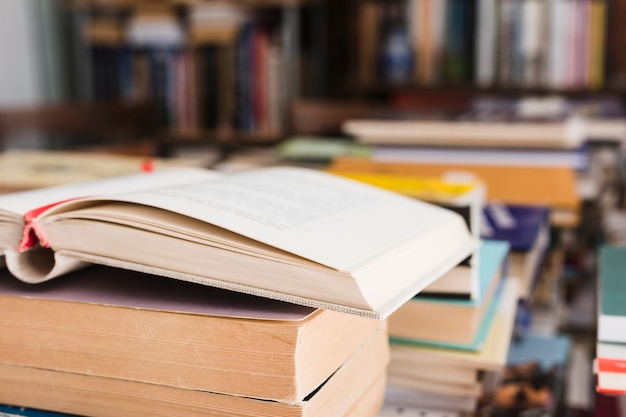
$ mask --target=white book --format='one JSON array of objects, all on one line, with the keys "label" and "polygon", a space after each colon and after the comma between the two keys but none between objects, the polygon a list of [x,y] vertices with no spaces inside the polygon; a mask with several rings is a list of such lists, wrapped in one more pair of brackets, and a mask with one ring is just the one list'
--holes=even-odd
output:
[{"label": "white book", "polygon": [[477,248],[479,242],[471,234],[462,216],[440,207],[355,181],[315,170],[287,167],[274,167],[225,175],[202,169],[171,170],[0,196],[0,246],[12,274],[27,282],[42,282],[89,263],[101,264],[164,276],[320,308],[327,308],[377,318],[385,318],[420,291],[458,264]]},{"label": "white book", "polygon": [[542,36],[542,19],[544,18],[542,11],[543,0],[524,0],[522,7],[522,21],[523,23],[521,33],[521,51],[523,59],[523,74],[522,85],[530,87],[537,85],[538,81],[542,44],[545,40]]}]

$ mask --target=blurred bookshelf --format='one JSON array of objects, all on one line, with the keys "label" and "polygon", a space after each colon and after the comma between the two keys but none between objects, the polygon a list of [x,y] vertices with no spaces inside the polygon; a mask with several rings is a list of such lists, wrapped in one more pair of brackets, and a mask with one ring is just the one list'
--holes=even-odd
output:
[{"label": "blurred bookshelf", "polygon": [[459,89],[474,92],[500,92],[508,94],[537,93],[589,94],[625,91],[625,64],[620,50],[624,36],[623,20],[626,7],[623,1],[615,0],[550,1],[532,0],[451,0],[445,1],[423,0],[349,0],[336,6],[346,17],[332,26],[332,38],[344,38],[343,52],[335,55],[344,58],[342,64],[347,71],[337,83],[352,93],[373,94],[402,90]]},{"label": "blurred bookshelf", "polygon": [[314,2],[286,0],[242,0],[219,2],[197,1],[79,1],[64,2],[65,12],[71,16],[70,30],[76,40],[73,50],[76,72],[84,76],[75,82],[83,85],[81,98],[93,101],[120,101],[151,100],[158,104],[164,139],[167,143],[179,141],[185,143],[201,142],[257,144],[273,143],[290,132],[289,108],[299,96],[321,90],[321,80],[325,74],[322,46],[319,36],[307,36],[319,15]]},{"label": "blurred bookshelf", "polygon": [[463,104],[478,96],[516,97],[559,95],[576,99],[612,96],[622,100],[626,95],[626,63],[619,48],[626,36],[619,19],[626,14],[625,2],[618,0],[503,0],[348,0],[337,2],[322,0],[229,0],[225,1],[177,0],[146,2],[131,0],[68,0],[64,4],[72,17],[71,29],[77,39],[74,56],[84,96],[91,100],[152,98],[160,104],[164,128],[170,140],[257,143],[273,143],[298,132],[293,122],[295,105],[302,100],[349,99],[384,105],[410,96],[424,99],[427,106],[437,107],[440,100]]}]

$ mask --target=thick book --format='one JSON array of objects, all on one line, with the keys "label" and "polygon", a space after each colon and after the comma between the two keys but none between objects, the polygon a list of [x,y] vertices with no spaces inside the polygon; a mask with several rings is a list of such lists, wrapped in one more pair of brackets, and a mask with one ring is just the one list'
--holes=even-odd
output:
[{"label": "thick book", "polygon": [[605,245],[601,247],[599,253],[598,297],[597,340],[603,342],[609,342],[626,343],[626,305],[624,302],[626,295],[626,279],[624,279],[626,268],[626,248],[618,246]]},{"label": "thick book", "polygon": [[[501,285],[506,276],[506,267],[509,248],[507,242],[483,241],[478,253],[479,285],[480,289],[479,296],[472,300],[460,300],[438,297],[415,297],[403,305],[389,317],[389,332],[391,340],[398,343],[443,344],[473,346],[477,340],[481,338],[481,328],[488,328],[495,311]],[[434,322],[431,317],[439,317]]]},{"label": "thick book", "polygon": [[462,216],[440,207],[332,174],[302,168],[272,167],[226,175],[207,170],[190,168],[157,172],[11,194],[0,198],[2,236],[0,243],[8,268],[17,277],[29,283],[42,282],[89,263],[101,264],[159,275],[319,308],[326,308],[383,319],[474,251],[479,242],[471,234]]},{"label": "thick book", "polygon": [[483,215],[481,238],[486,240],[507,241],[511,247],[509,258],[509,276],[521,280],[521,298],[528,299],[532,296],[535,288],[550,245],[550,209],[545,206],[534,206],[510,205],[495,203],[485,204]]},{"label": "thick book", "polygon": [[228,417],[275,417],[330,416],[375,417],[382,406],[386,381],[386,368],[389,356],[388,345],[385,329],[381,328],[368,339],[334,372],[306,398],[291,402],[277,401],[170,386],[86,374],[82,374],[0,363],[0,402],[17,406],[95,417],[114,417],[124,415],[143,417],[189,415],[210,415]]},{"label": "thick book", "polygon": [[[440,206],[458,213],[464,218],[472,234],[476,239],[480,238],[482,212],[485,202],[486,187],[479,181],[462,177],[447,176],[435,177],[412,175],[397,175],[385,173],[370,173],[330,168],[328,172],[379,187]],[[479,296],[478,258],[474,252],[458,265],[421,291],[418,295],[437,296],[466,299],[474,299]]]},{"label": "thick book", "polygon": [[342,365],[385,322],[329,310],[317,309],[121,269],[99,266],[92,266],[35,286],[13,279],[5,269],[0,276],[0,307],[4,313],[0,319],[0,363],[77,374],[90,375],[225,394],[288,402],[301,401]]},{"label": "thick book", "polygon": [[519,290],[519,283],[514,280],[504,280],[502,289],[494,304],[493,312],[482,330],[482,340],[478,346],[426,343],[418,341],[405,342],[390,338],[392,361],[396,358],[410,363],[428,359],[430,363],[435,364],[470,367],[484,370],[495,371],[504,369],[513,331],[517,305],[517,298]]}]

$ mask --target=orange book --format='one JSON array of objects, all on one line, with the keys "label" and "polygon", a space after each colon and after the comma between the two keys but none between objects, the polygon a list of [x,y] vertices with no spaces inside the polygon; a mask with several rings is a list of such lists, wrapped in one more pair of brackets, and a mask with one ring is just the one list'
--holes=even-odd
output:
[{"label": "orange book", "polygon": [[389,173],[408,175],[433,176],[452,176],[459,175],[464,177],[471,176],[481,181],[486,185],[487,201],[495,201],[511,204],[549,206],[552,212],[551,224],[564,227],[573,227],[579,222],[579,208],[581,204],[581,198],[577,190],[575,172],[569,168],[561,167],[494,166],[453,164],[419,164],[407,162],[391,162],[375,161],[364,158],[342,157],[334,160],[329,168],[329,172],[342,171]]}]

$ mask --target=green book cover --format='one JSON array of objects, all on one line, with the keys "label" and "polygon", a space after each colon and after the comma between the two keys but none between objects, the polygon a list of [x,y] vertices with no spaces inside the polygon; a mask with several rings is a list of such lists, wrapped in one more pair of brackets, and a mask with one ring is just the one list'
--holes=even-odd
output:
[{"label": "green book cover", "polygon": [[626,247],[620,247],[607,245],[600,247],[598,285],[598,339],[601,341],[626,342]]}]

